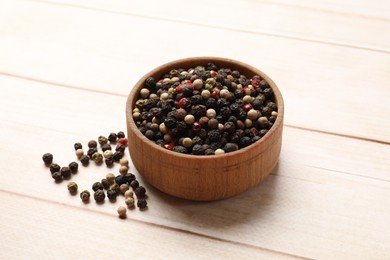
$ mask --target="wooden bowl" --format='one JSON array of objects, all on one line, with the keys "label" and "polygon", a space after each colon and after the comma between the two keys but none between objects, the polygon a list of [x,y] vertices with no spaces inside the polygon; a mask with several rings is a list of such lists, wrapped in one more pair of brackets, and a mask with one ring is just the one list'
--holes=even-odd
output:
[{"label": "wooden bowl", "polygon": [[[126,108],[127,128],[129,140],[129,148],[131,159],[138,171],[144,178],[148,182],[159,190],[174,196],[186,199],[202,201],[218,200],[239,194],[257,185],[268,176],[277,163],[281,149],[284,107],[282,96],[279,90],[273,81],[261,71],[249,65],[231,59],[212,57],[195,57],[176,60],[160,66],[146,74],[136,83],[128,97]],[[273,90],[278,108],[278,116],[272,128],[258,141],[249,146],[234,152],[218,155],[199,156],[183,154],[171,151],[161,147],[148,139],[139,131],[132,117],[132,111],[138,98],[139,92],[148,76],[159,80],[166,73],[173,69],[182,68],[186,69],[209,63],[210,61],[220,67],[228,68],[237,70],[242,74],[250,78],[255,75],[259,75],[267,81]]]}]

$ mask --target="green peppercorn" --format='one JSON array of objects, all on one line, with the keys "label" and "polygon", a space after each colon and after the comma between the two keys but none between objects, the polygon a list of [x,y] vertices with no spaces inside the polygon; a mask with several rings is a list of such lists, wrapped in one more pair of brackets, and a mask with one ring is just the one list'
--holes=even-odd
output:
[{"label": "green peppercorn", "polygon": [[96,192],[96,191],[100,189],[103,190],[104,188],[101,182],[95,182],[92,186],[92,190]]},{"label": "green peppercorn", "polygon": [[50,153],[45,153],[42,157],[42,159],[46,165],[50,165],[52,163],[53,159],[53,155]]},{"label": "green peppercorn", "polygon": [[104,201],[106,196],[105,197],[105,192],[101,189],[99,189],[95,191],[94,194],[94,198],[96,202],[100,203]]},{"label": "green peppercorn", "polygon": [[144,199],[138,199],[137,202],[137,207],[141,209],[143,209],[147,207],[147,201]]},{"label": "green peppercorn", "polygon": [[81,200],[85,203],[89,201],[90,197],[90,192],[87,190],[85,190],[81,192],[80,195]]},{"label": "green peppercorn", "polygon": [[94,140],[90,140],[88,143],[88,147],[91,148],[97,148],[97,142]]},{"label": "green peppercorn", "polygon": [[70,162],[68,166],[72,173],[76,173],[78,170],[78,163],[76,162]]},{"label": "green peppercorn", "polygon": [[74,182],[69,182],[67,185],[68,190],[71,194],[75,194],[76,193],[78,189],[78,185]]},{"label": "green peppercorn", "polygon": [[103,136],[99,136],[98,139],[99,144],[102,146],[108,143],[108,139],[107,138]]},{"label": "green peppercorn", "polygon": [[59,172],[61,168],[58,164],[54,163],[52,164],[51,164],[49,169],[51,173],[58,172]]},{"label": "green peppercorn", "polygon": [[88,156],[86,155],[82,155],[80,158],[80,162],[81,162],[83,166],[87,166],[89,164],[89,160],[90,160]]},{"label": "green peppercorn", "polygon": [[92,156],[92,160],[94,160],[96,164],[101,164],[103,161],[103,155],[101,153],[97,152],[95,152]]},{"label": "green peppercorn", "polygon": [[125,207],[121,206],[119,207],[118,207],[117,211],[120,218],[126,218],[126,214],[127,210]]},{"label": "green peppercorn", "polygon": [[64,179],[69,178],[71,174],[71,171],[69,167],[65,166],[66,167],[62,167],[60,171],[61,174]]}]

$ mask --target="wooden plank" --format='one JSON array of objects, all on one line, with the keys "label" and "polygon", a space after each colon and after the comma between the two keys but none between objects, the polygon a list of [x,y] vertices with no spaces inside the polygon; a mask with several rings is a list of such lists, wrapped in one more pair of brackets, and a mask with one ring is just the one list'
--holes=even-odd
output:
[{"label": "wooden plank", "polygon": [[131,257],[161,259],[172,258],[201,259],[211,259],[215,257],[227,259],[249,259],[253,258],[276,259],[296,259],[297,257],[264,249],[232,243],[185,232],[181,232],[174,229],[164,228],[155,225],[129,219],[121,220],[116,218],[115,213],[108,214],[84,208],[67,205],[53,201],[41,200],[26,196],[0,191],[1,201],[0,225],[2,232],[0,248],[0,258],[5,259],[34,259],[38,258],[57,259],[69,258],[74,259],[99,258],[127,259]]},{"label": "wooden plank", "polygon": [[[348,166],[350,160],[364,159],[364,154],[351,145],[352,141],[346,138],[331,136],[324,138],[324,134],[285,128],[286,137],[280,161],[273,173],[263,184],[239,196],[226,200],[210,203],[197,203],[176,199],[163,194],[147,185],[149,208],[145,213],[136,210],[129,212],[129,220],[142,221],[233,242],[242,243],[248,246],[311,258],[351,258],[370,259],[390,257],[390,210],[390,203],[387,199],[390,194],[390,182],[353,175],[358,167],[370,177],[373,164],[381,164],[376,169],[383,177],[390,169],[385,157],[368,157],[357,165]],[[112,95],[58,87],[1,77],[1,85],[9,88],[1,97],[4,110],[0,112],[2,136],[8,136],[2,140],[3,171],[9,173],[3,176],[1,187],[3,191],[20,194],[77,208],[92,210],[108,216],[115,216],[116,207],[124,201],[121,197],[115,204],[107,202],[102,205],[91,204],[83,205],[78,197],[69,195],[66,189],[66,181],[56,185],[52,180],[47,168],[42,164],[40,155],[50,150],[55,156],[55,161],[63,165],[75,159],[72,145],[76,141],[86,142],[112,130],[123,129],[124,115],[117,114],[125,98]],[[87,168],[81,167],[79,173],[71,178],[83,189],[89,189],[92,183],[99,180],[109,171],[116,172],[118,167],[109,170],[91,163]],[[372,151],[373,155],[388,151],[387,146],[356,140],[360,149]],[[297,142],[305,139],[310,142],[317,139],[317,143],[304,142],[300,144],[300,152],[295,154]],[[96,108],[103,103],[107,106],[96,114]],[[346,160],[342,164],[337,157],[344,153]],[[39,98],[31,98],[32,92],[39,93]],[[70,209],[66,216],[79,214]],[[321,169],[327,161],[330,165],[326,170]],[[328,159],[320,163],[319,154]],[[333,149],[332,144],[346,149]],[[321,145],[319,139],[330,143]],[[315,145],[304,153],[308,145]],[[92,223],[101,223],[100,217]],[[353,174],[342,174],[342,170]],[[31,149],[20,149],[25,146]],[[118,221],[113,217],[112,222]]]},{"label": "wooden plank", "polygon": [[[72,86],[125,95],[129,92],[132,86],[143,74],[156,66],[171,60],[188,56],[213,55],[237,59],[260,68],[273,78],[279,86],[284,96],[286,105],[286,124],[372,139],[390,143],[390,120],[388,114],[390,109],[386,102],[390,92],[388,85],[390,70],[390,60],[387,54],[272,37],[241,32],[229,32],[219,29],[130,16],[126,16],[77,8],[57,6],[34,2],[8,2],[0,7],[0,22],[9,25],[0,28],[0,73],[51,81]],[[178,39],[186,39],[190,35],[202,35],[202,37],[193,37],[183,45]],[[258,50],[254,54],[245,50]],[[162,27],[158,30],[153,30],[157,25]],[[382,120],[373,120],[373,115]],[[149,36],[145,31],[153,32]],[[261,41],[261,48],[257,45]]]},{"label": "wooden plank", "polygon": [[[96,9],[123,14],[161,19],[184,23],[195,24],[238,31],[244,31],[275,36],[323,42],[377,50],[390,53],[390,35],[382,32],[390,30],[390,5],[385,3],[381,7],[388,11],[383,19],[376,19],[376,16],[353,15],[355,3],[334,3],[322,4],[300,3],[300,1],[221,1],[211,1],[203,0],[184,3],[178,0],[172,0],[154,3],[152,8],[147,4],[140,2],[135,3],[121,0],[111,1],[86,0],[82,1],[45,0],[46,3],[54,3],[66,6],[75,6],[85,8]],[[336,10],[343,10],[340,12],[331,11],[332,5],[338,4]],[[374,9],[380,14],[382,10]],[[178,12],[175,6],[182,10]],[[343,6],[352,9],[340,8]],[[361,36],[364,31],[364,37]],[[191,11],[187,11],[190,7]]]}]

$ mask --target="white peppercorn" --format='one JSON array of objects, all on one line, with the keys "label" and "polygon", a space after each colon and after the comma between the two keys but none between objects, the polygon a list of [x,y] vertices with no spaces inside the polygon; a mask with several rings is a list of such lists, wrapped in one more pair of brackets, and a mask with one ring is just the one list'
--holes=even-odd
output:
[{"label": "white peppercorn", "polygon": [[120,218],[126,218],[127,209],[125,207],[121,206],[119,207],[118,207],[117,211]]}]

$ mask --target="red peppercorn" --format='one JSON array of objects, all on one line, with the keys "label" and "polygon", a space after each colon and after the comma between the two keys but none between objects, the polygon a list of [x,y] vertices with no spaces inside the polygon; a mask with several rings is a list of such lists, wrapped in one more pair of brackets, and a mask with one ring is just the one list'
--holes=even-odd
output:
[{"label": "red peppercorn", "polygon": [[201,130],[202,127],[200,123],[198,122],[194,122],[192,126],[192,130],[196,132]]},{"label": "red peppercorn", "polygon": [[213,92],[212,90],[211,97],[213,97],[214,99],[218,99],[219,97],[219,91],[214,90]]},{"label": "red peppercorn", "polygon": [[212,77],[216,77],[217,76],[217,72],[212,70],[211,69],[210,74]]},{"label": "red peppercorn", "polygon": [[176,91],[179,93],[183,92],[182,91],[183,86],[181,84],[176,87]]},{"label": "red peppercorn", "polygon": [[118,138],[118,143],[125,145],[127,145],[128,141],[128,139],[126,138],[120,138],[119,140]]},{"label": "red peppercorn", "polygon": [[167,143],[169,144],[165,144],[164,147],[165,148],[169,150],[173,150],[174,146],[174,144],[172,143]]},{"label": "red peppercorn", "polygon": [[246,104],[243,106],[243,110],[246,112],[248,112],[251,108],[252,110],[252,105],[250,104]]}]

